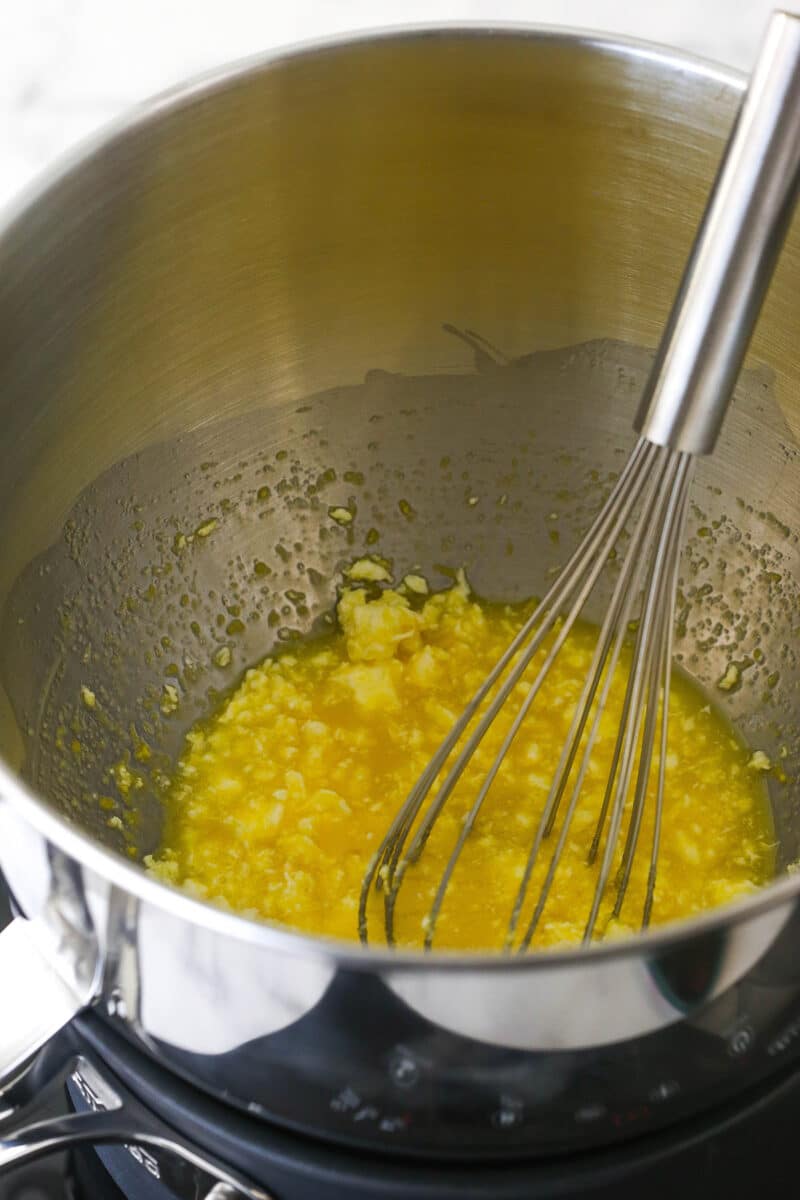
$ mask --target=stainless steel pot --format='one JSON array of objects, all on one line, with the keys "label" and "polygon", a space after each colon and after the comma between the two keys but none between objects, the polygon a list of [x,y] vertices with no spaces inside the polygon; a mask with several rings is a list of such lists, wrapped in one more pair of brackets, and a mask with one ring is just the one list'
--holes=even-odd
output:
[{"label": "stainless steel pot", "polygon": [[[631,442],[630,420],[743,84],[738,75],[651,47],[578,35],[518,29],[445,29],[335,43],[232,68],[153,103],[61,171],[28,200],[0,237],[0,585],[4,606],[0,861],[21,915],[0,937],[0,1075],[10,1079],[56,1029],[89,1004],[147,1053],[235,1106],[331,1138],[413,1154],[530,1155],[613,1141],[700,1109],[774,1070],[795,1051],[800,1030],[800,879],[790,874],[750,901],[626,943],[517,959],[396,954],[310,940],[215,908],[149,880],[137,861],[158,843],[162,775],[190,724],[247,664],[324,619],[341,565],[363,550],[369,529],[398,571],[466,565],[478,591],[511,599],[535,592],[583,527]],[[800,856],[798,613],[800,238],[792,232],[718,454],[700,468],[682,573],[678,650],[686,671],[711,689],[734,662],[741,686],[714,695],[777,766],[770,777],[782,871]],[[359,516],[348,532],[329,520],[328,507],[355,498]]]}]

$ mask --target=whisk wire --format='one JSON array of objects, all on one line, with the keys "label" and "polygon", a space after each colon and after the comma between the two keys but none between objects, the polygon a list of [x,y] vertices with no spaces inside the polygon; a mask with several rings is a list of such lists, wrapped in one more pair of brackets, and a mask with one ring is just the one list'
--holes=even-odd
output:
[{"label": "whisk wire", "polygon": [[[625,495],[618,517],[607,534],[593,542],[593,557],[589,557],[585,569],[589,573],[575,581],[579,589],[570,609],[563,618],[554,641],[528,690],[464,820],[459,834],[444,870],[431,907],[425,920],[424,949],[431,949],[439,914],[457,863],[491,787],[533,703],[606,564],[609,552],[614,547],[636,501],[637,492]],[[533,638],[462,750],[419,828],[406,858],[409,863],[416,861],[443,806],[464,770],[545,638],[559,619],[559,611],[554,607],[546,615]]]},{"label": "whisk wire", "polygon": [[665,546],[665,603],[659,607],[657,615],[657,630],[653,643],[644,735],[635,795],[621,866],[613,915],[619,917],[629,883],[641,826],[645,793],[650,776],[658,715],[661,705],[661,742],[658,767],[656,803],[659,807],[663,799],[663,786],[669,718],[668,698],[671,669],[672,634],[678,559],[677,551],[685,517],[690,462],[686,462],[686,477],[677,479],[671,498],[672,502],[662,533],[662,541]]},{"label": "whisk wire", "polygon": [[[535,908],[519,947],[521,951],[529,947],[540,919],[564,850],[597,735],[639,585],[639,579],[646,561],[640,552],[646,529],[645,522],[640,522],[635,529],[620,569],[598,639],[582,694],[577,702],[563,751],[526,862],[509,923],[505,946],[511,948],[543,839],[549,837],[578,752],[585,728],[594,710],[594,716],[562,825]],[[655,501],[658,478],[654,477],[647,491],[645,510]],[[603,684],[597,706],[592,708],[602,679]],[[614,648],[609,662],[609,652],[613,642]]]},{"label": "whisk wire", "polygon": [[[501,766],[633,513],[640,512],[622,560],[588,673],[526,862],[508,925],[505,948],[511,950],[543,841],[552,834],[568,783],[571,787],[570,798],[542,887],[518,950],[526,950],[535,934],[564,851],[637,598],[641,596],[641,615],[605,792],[589,856],[590,865],[598,855],[605,833],[605,848],[584,937],[591,938],[609,878],[638,752],[639,761],[626,843],[618,876],[617,912],[627,889],[633,855],[637,846],[656,734],[662,678],[668,683],[663,657],[671,651],[672,605],[668,598],[668,617],[660,609],[666,569],[673,595],[678,561],[671,548],[682,515],[690,455],[660,447],[642,437],[578,548],[460,715],[396,815],[365,873],[359,904],[359,930],[362,941],[368,941],[368,900],[373,885],[384,893],[384,924],[388,944],[394,944],[396,903],[404,874],[419,858],[442,811],[487,734],[548,637],[553,638],[481,783],[476,797],[464,817],[424,922],[423,947],[430,949],[455,869]],[[651,864],[653,868],[659,842],[663,782],[660,769]],[[497,690],[460,749],[462,737],[497,683]],[[431,800],[430,794],[443,770],[445,774]],[[580,752],[577,777],[569,783]]]},{"label": "whisk wire", "polygon": [[[618,723],[618,736],[615,744],[605,792],[588,857],[589,865],[593,864],[598,854],[623,750],[633,694],[630,686],[631,680],[630,675]],[[651,526],[663,530],[663,511],[665,499],[672,491],[675,460],[665,451],[662,463],[662,475],[654,479],[654,487],[651,495],[652,505],[647,509],[646,518],[641,527],[642,535],[649,533]],[[637,636],[633,651],[633,659],[638,665],[642,646],[641,618],[637,627]],[[649,562],[649,570],[644,595],[649,594],[658,560],[654,557]],[[637,576],[637,588],[640,581]],[[649,641],[645,644],[650,647]]]},{"label": "whisk wire", "polygon": [[[604,851],[588,921],[584,933],[584,942],[591,941],[611,871],[645,714],[645,707],[641,702],[651,656],[654,652],[654,630],[660,605],[664,605],[665,566],[670,562],[670,548],[675,535],[675,515],[681,511],[683,500],[683,486],[687,480],[690,458],[686,453],[669,451],[668,470],[665,474],[663,502],[657,509],[656,520],[660,533],[649,569],[649,575],[632,657],[632,669],[628,676],[619,733],[615,750],[615,762],[619,763],[618,775],[610,777],[609,787],[613,779],[614,793]],[[640,752],[639,771],[648,773],[651,761]],[[671,619],[672,604],[667,603]],[[599,823],[598,834],[603,832]]]},{"label": "whisk wire", "polygon": [[[574,573],[579,577],[586,564],[594,555],[594,542],[602,537],[614,518],[617,506],[631,495],[658,448],[646,439],[640,438],[595,519],[586,538],[580,543],[544,597],[476,692],[437,749],[427,767],[407,797],[368,864],[359,897],[358,924],[361,941],[368,942],[367,912],[369,895],[373,886],[385,888],[385,920],[388,943],[393,943],[394,896],[405,869],[400,860],[406,841],[432,786],[464,731],[499,678],[546,614],[552,611],[552,619],[519,669],[518,674],[504,691],[502,704],[557,617],[559,605],[570,591],[570,576]],[[467,762],[467,758],[460,764],[456,764],[445,783],[450,783],[449,790],[442,795],[443,786],[429,811],[428,833]],[[417,854],[425,843],[422,838],[417,846]],[[494,717],[485,724],[484,733]]]},{"label": "whisk wire", "polygon": [[[491,724],[559,616],[560,608],[582,577],[588,565],[595,563],[597,575],[604,562],[603,558],[596,562],[598,548],[611,525],[616,530],[615,541],[634,504],[641,482],[659,448],[640,438],[586,537],[574,552],[550,589],[477,691],[437,750],[426,770],[408,796],[372,859],[363,881],[359,904],[359,931],[363,942],[368,939],[367,918],[368,895],[373,883],[385,889],[384,903],[385,925],[389,945],[394,943],[394,916],[396,895],[407,865],[416,861],[441,810]],[[402,858],[407,839],[433,784],[469,723],[492,688],[527,641],[527,646],[462,752],[456,759],[422,821],[408,854]]]},{"label": "whisk wire", "polygon": [[[414,861],[423,847],[434,823],[461,775],[513,690],[524,674],[531,661],[560,617],[560,608],[578,585],[587,566],[592,566],[589,584],[585,582],[573,607],[564,619],[557,641],[557,649],[563,644],[604,564],[603,543],[591,542],[581,563],[574,567],[575,575],[571,588],[561,587],[561,595],[554,587],[538,606],[523,628],[524,637],[517,637],[499,663],[505,669],[513,659],[515,653],[532,632],[532,637],[447,775],[416,834],[407,857],[410,862]],[[606,539],[611,545],[615,542],[635,500],[635,496],[627,495],[627,487],[621,490],[624,496],[623,508],[613,527],[613,537]],[[552,650],[540,673],[542,677],[556,656]],[[529,708],[540,685],[538,677],[530,687],[536,689],[527,701]],[[452,751],[457,740],[452,733],[447,741],[448,753]],[[603,519],[598,542],[607,529],[608,521]],[[503,671],[498,671],[492,682],[496,681]],[[482,689],[481,701],[487,693]],[[593,529],[586,541],[592,539]],[[605,518],[604,509],[600,516]]]},{"label": "whisk wire", "polygon": [[670,566],[668,583],[671,606],[669,614],[665,619],[665,636],[662,666],[662,706],[660,736],[659,758],[650,859],[642,921],[642,929],[647,928],[650,922],[654,898],[659,855],[668,749],[669,706],[668,701],[670,693],[674,634],[674,607],[677,588],[681,544],[688,510],[689,485],[691,472],[691,466],[685,484],[677,536],[672,547],[672,560]]},{"label": "whisk wire", "polygon": [[648,664],[649,674],[645,687],[646,694],[643,731],[631,812],[617,879],[617,891],[613,912],[613,918],[619,918],[631,875],[634,854],[638,844],[644,808],[645,795],[649,781],[659,712],[661,665],[663,642],[663,617],[659,617],[653,639],[653,645]]}]

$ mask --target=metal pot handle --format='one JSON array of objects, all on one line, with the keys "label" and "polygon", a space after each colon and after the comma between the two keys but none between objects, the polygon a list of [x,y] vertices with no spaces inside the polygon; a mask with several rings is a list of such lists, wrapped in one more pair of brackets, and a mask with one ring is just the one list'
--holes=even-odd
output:
[{"label": "metal pot handle", "polygon": [[[191,1177],[190,1193],[206,1200],[274,1200],[269,1194],[191,1143],[176,1137],[104,1067],[102,1075],[86,1057],[72,1055],[54,1074],[45,1068],[49,1077],[44,1088],[40,1087],[39,1064],[35,1061],[6,1095],[13,1101],[17,1093],[26,1100],[33,1094],[33,1101],[20,1106],[13,1104],[0,1113],[0,1176],[6,1170],[79,1145],[122,1145],[151,1176],[169,1184]],[[27,1119],[29,1112],[48,1092],[61,1092],[68,1083],[80,1096],[88,1110],[37,1121]],[[33,1087],[26,1086],[26,1075],[34,1076]]]},{"label": "metal pot handle", "polygon": [[51,915],[32,919],[16,918],[0,934],[0,1111],[4,1092],[32,1056],[81,1010],[95,997],[98,954],[95,939],[85,931],[64,924],[59,929],[62,953],[54,954],[54,930]]}]

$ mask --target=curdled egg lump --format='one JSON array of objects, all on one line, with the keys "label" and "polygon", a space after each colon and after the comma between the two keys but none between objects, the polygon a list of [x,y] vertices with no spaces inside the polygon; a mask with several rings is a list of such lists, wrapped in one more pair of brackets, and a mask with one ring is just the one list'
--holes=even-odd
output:
[{"label": "curdled egg lump", "polygon": [[[147,864],[154,875],[225,906],[315,934],[355,939],[361,879],[393,816],[460,712],[531,611],[530,606],[488,605],[473,597],[462,574],[453,588],[431,595],[422,576],[401,590],[374,591],[378,581],[355,576],[337,604],[337,633],[266,659],[251,669],[213,717],[190,733],[172,784],[164,845]],[[670,699],[670,726],[661,847],[652,922],[670,921],[741,896],[768,880],[773,868],[772,831],[762,772],[726,721],[686,679],[676,675]],[[572,631],[492,787],[459,860],[435,931],[437,948],[500,949],[529,850],[592,655],[596,632],[583,626]],[[554,885],[536,934],[534,947],[581,941],[598,871],[586,862],[603,800],[624,686],[624,670],[614,683]],[[397,902],[396,934],[399,945],[419,946],[441,873],[472,802],[517,709],[513,702],[491,729],[442,813],[419,863],[407,870]],[[601,911],[598,933],[616,937],[640,926],[646,890],[657,772],[654,768],[632,877],[620,919],[612,919],[613,888]],[[538,861],[520,928],[524,929],[556,838],[548,838]],[[382,929],[381,898],[372,897],[371,938]]]}]

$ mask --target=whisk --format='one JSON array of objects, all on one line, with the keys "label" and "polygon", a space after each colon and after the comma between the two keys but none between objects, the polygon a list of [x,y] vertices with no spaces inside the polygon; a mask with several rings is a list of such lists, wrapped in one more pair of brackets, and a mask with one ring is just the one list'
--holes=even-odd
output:
[{"label": "whisk", "polygon": [[[642,928],[650,923],[659,858],[667,764],[668,708],[672,666],[674,612],[682,536],[695,457],[712,451],[796,201],[800,176],[800,18],[777,12],[771,18],[754,73],[728,143],[634,424],[640,438],[589,530],[539,604],[462,712],[395,816],[364,876],[359,909],[361,941],[368,941],[368,903],[372,888],[382,891],[386,941],[395,944],[395,908],[404,876],[424,851],[437,820],[485,736],[522,681],[527,690],[463,820],[423,925],[425,949],[430,949],[454,871],[502,764],[524,721],[535,719],[531,710],[573,626],[612,559],[616,573],[594,652],[529,850],[507,927],[505,949],[528,950],[540,923],[567,842],[615,674],[627,670],[613,754],[587,863],[600,865],[582,939],[587,943],[595,936],[601,906],[615,874],[613,916],[619,918],[640,844],[645,806],[652,791],[653,814]],[[539,894],[529,896],[535,868],[549,838],[554,842]],[[524,676],[537,652],[544,657],[530,682]],[[635,628],[633,650],[619,662]],[[654,790],[647,788],[657,760]],[[621,844],[623,849],[616,873],[613,866]]]}]

